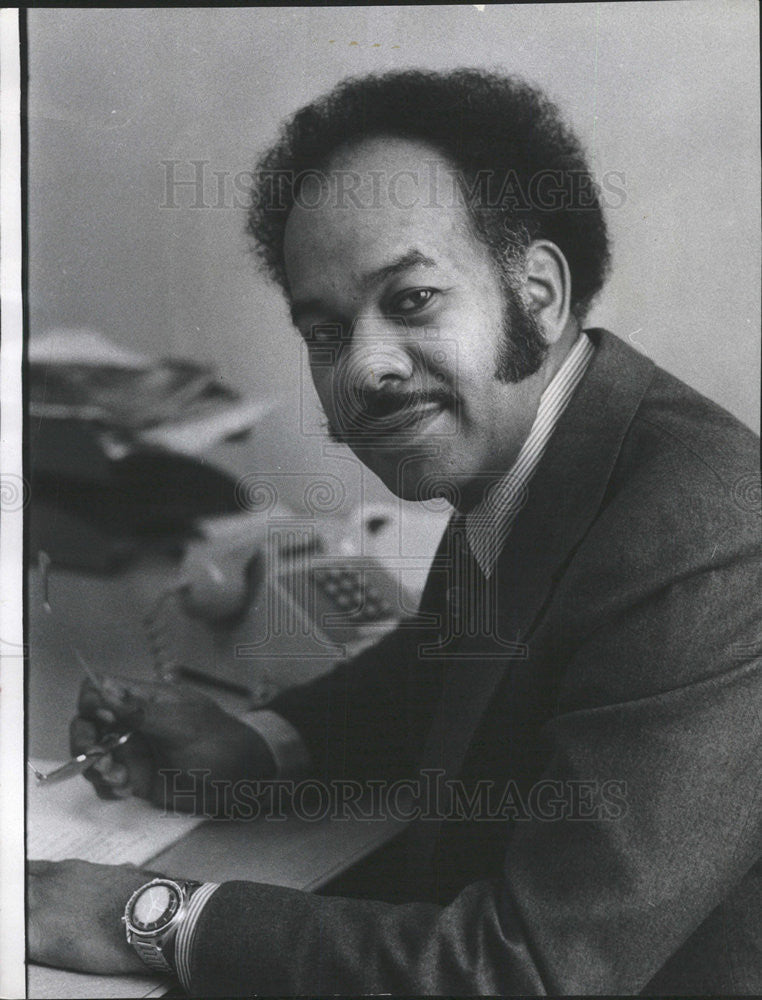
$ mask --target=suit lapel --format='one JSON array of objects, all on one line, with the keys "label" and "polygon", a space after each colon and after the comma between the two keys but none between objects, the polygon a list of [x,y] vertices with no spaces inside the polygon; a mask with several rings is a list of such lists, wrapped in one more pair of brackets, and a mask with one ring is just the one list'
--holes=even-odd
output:
[{"label": "suit lapel", "polygon": [[[526,660],[532,629],[551,592],[553,584],[599,510],[624,437],[655,370],[653,363],[604,330],[587,331],[597,348],[589,367],[554,433],[529,487],[526,504],[519,514],[493,574],[487,596],[492,602],[494,626],[485,634],[447,636],[438,653],[428,646],[429,656],[443,661],[442,692],[424,748],[421,766],[444,770],[447,778],[456,775],[491,698],[513,661]],[[442,607],[441,577],[439,587],[427,588],[428,608]],[[437,557],[442,558],[448,547],[443,543]]]},{"label": "suit lapel", "polygon": [[496,567],[496,581],[500,596],[499,635],[527,640],[554,583],[600,510],[622,443],[656,368],[652,362],[606,331],[594,330],[587,332],[597,347],[589,368],[560,421],[528,489],[527,503],[519,514]]}]

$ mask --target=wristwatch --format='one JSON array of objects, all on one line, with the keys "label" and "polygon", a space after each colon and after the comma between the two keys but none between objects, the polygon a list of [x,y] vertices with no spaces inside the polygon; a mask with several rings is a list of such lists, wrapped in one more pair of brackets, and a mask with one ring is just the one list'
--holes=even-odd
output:
[{"label": "wristwatch", "polygon": [[190,881],[182,881],[165,878],[156,878],[136,890],[128,900],[122,920],[125,925],[127,940],[147,966],[157,972],[175,974],[174,955],[176,935],[186,916],[189,900],[202,883]]}]

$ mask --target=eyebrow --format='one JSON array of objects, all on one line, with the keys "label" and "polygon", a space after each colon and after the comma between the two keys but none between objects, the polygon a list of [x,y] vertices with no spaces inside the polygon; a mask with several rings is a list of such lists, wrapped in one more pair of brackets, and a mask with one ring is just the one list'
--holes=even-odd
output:
[{"label": "eyebrow", "polygon": [[[406,270],[416,266],[435,267],[436,262],[416,248],[411,248],[388,263],[362,276],[361,283],[363,287],[376,285]],[[291,318],[294,325],[298,326],[300,320],[306,315],[325,312],[325,305],[320,299],[315,298],[294,301],[290,308]]]},{"label": "eyebrow", "polygon": [[376,284],[403,271],[416,266],[435,267],[437,262],[423,254],[420,250],[412,248],[399,256],[389,263],[367,274],[363,279],[363,285],[370,285]]}]

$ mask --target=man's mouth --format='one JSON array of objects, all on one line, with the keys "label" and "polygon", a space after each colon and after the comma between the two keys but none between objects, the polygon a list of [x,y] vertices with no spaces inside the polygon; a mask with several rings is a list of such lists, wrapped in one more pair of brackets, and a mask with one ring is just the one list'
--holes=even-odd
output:
[{"label": "man's mouth", "polygon": [[338,443],[369,445],[374,442],[389,443],[392,438],[412,438],[420,433],[444,411],[454,408],[455,404],[450,394],[437,387],[430,391],[401,393],[386,392],[363,398],[359,407],[345,408],[329,423],[328,428],[332,440]]},{"label": "man's mouth", "polygon": [[364,408],[351,428],[356,433],[363,437],[386,436],[417,433],[448,405],[449,398],[446,394],[437,391],[428,393],[380,394],[366,401]]}]

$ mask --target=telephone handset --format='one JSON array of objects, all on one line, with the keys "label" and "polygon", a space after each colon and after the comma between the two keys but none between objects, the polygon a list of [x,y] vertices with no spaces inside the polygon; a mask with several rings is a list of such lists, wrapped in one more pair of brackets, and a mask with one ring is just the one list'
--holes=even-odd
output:
[{"label": "telephone handset", "polygon": [[[376,641],[404,616],[415,614],[417,599],[397,573],[376,556],[364,554],[346,541],[346,523],[323,519],[319,532],[313,523],[285,515],[266,521],[248,514],[207,521],[204,538],[189,545],[175,585],[165,593],[145,621],[158,673],[164,677],[189,677],[247,694],[253,704],[266,704],[278,690],[306,681]],[[362,529],[377,537],[384,526],[384,514],[371,510]]]},{"label": "telephone handset", "polygon": [[194,548],[193,552],[186,558],[178,584],[183,610],[192,617],[216,624],[230,622],[244,614],[256,589],[261,583],[264,573],[262,552],[257,548],[252,552],[239,549],[228,551],[218,551],[212,546]]},{"label": "telephone handset", "polygon": [[[266,563],[267,535],[260,523],[251,524],[245,517],[239,526],[234,518],[231,524],[213,527],[211,536],[189,546],[179,575],[178,588],[184,610],[193,617],[215,625],[229,624],[246,612],[255,594],[264,582],[267,571]],[[282,556],[297,557],[322,550],[322,542],[316,537],[300,545],[290,545],[271,531],[270,538],[275,535],[278,550]]]}]

